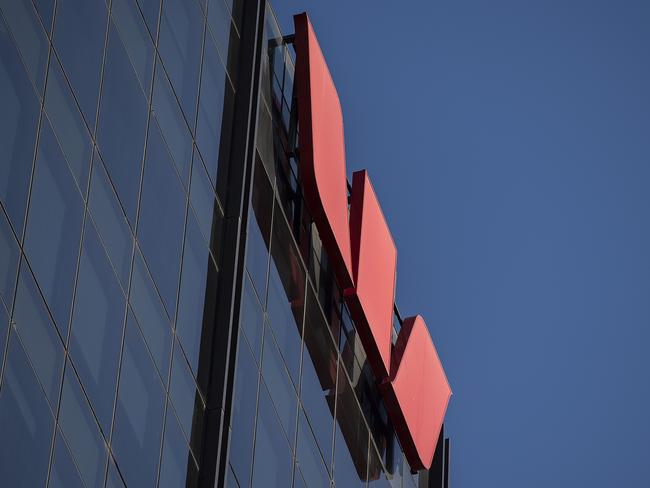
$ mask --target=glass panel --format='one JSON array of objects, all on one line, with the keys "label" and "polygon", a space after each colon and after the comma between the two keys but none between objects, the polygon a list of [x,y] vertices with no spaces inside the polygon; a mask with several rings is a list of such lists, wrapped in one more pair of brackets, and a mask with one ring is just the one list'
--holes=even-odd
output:
[{"label": "glass panel", "polygon": [[193,451],[197,454],[200,450],[201,435],[203,424],[203,418],[205,409],[205,405],[198,391],[188,364],[178,343],[176,341],[175,345],[170,392],[170,396],[173,402],[179,421],[187,439],[191,442]]},{"label": "glass panel", "polygon": [[367,475],[367,460],[369,433],[353,390],[343,368],[339,368],[336,398],[336,414],[334,460],[334,478],[336,486],[352,487],[357,486],[364,486]]},{"label": "glass panel", "polygon": [[0,209],[0,305],[4,304],[7,310],[9,310],[13,301],[14,292],[19,254],[19,248],[12,230],[1,208]]},{"label": "glass panel", "polygon": [[70,342],[70,353],[86,392],[97,415],[101,427],[104,432],[109,431],[116,386],[118,366],[124,316],[124,297],[104,251],[92,226],[88,225],[86,229],[80,266]]},{"label": "glass panel", "polygon": [[160,9],[160,0],[137,0],[137,4],[138,3],[143,14],[148,28],[154,39],[157,32],[157,28]]},{"label": "glass panel", "polygon": [[0,393],[0,430],[2,441],[0,445],[0,478],[5,486],[44,486],[47,475],[50,449],[52,438],[53,420],[46,399],[23,350],[16,338],[12,338],[5,366],[4,379]]},{"label": "glass panel", "polygon": [[374,488],[391,488],[391,485],[386,477],[380,457],[374,444],[374,442],[370,441],[368,457],[368,486]]},{"label": "glass panel", "polygon": [[148,96],[151,86],[154,54],[153,49],[153,45],[141,14],[136,4],[133,0],[112,0],[111,7],[111,12],[114,22],[134,68],[143,91]]},{"label": "glass panel", "polygon": [[213,231],[215,228],[216,214],[220,214],[220,209],[218,205],[214,191],[211,185],[198,152],[195,151],[191,180],[190,195],[192,205],[205,242],[210,246]]},{"label": "glass panel", "polygon": [[[216,185],[217,169],[219,158],[219,151],[222,132],[222,118],[231,119],[227,114],[224,118],[224,110],[231,111],[233,106],[234,91],[226,75],[225,69],[210,35],[206,36],[198,116],[196,136],[197,142],[213,185]],[[224,142],[228,140],[225,134]]]},{"label": "glass panel", "polygon": [[241,486],[248,487],[249,483],[252,458],[253,439],[257,402],[257,395],[259,374],[246,340],[240,336],[237,357],[237,363],[235,376],[230,447],[230,463]]},{"label": "glass panel", "polygon": [[199,76],[202,37],[203,33],[203,18],[198,5],[195,1],[175,0],[166,0],[163,4],[163,12],[161,22],[161,32],[159,42],[159,49],[168,74],[186,117],[193,123],[195,116]]},{"label": "glass panel", "polygon": [[176,172],[171,162],[157,125],[151,123],[147,151],[142,192],[142,200],[138,228],[138,238],[145,258],[170,317],[174,317],[179,273],[186,199]]},{"label": "glass panel", "polygon": [[24,61],[39,92],[42,94],[48,54],[48,44],[45,34],[30,0],[13,0],[11,1],[3,1],[0,9],[7,22]]},{"label": "glass panel", "polygon": [[191,367],[196,376],[198,372],[200,348],[202,340],[203,331],[209,332],[214,327],[216,310],[217,269],[203,241],[197,224],[193,215],[189,213],[188,217],[179,300],[179,307],[176,330]]},{"label": "glass panel", "polygon": [[240,488],[240,486],[233,471],[232,467],[229,463],[229,467],[227,475],[226,484],[226,488]]},{"label": "glass panel", "polygon": [[82,199],[77,189],[49,125],[44,118],[42,127],[32,192],[25,245],[26,253],[37,281],[45,297],[62,337],[67,337],[67,332],[78,253],[83,213]]},{"label": "glass panel", "polygon": [[100,78],[107,19],[107,11],[105,3],[101,1],[73,0],[59,0],[57,6],[57,12],[54,36],[54,46],[60,57],[63,66],[67,74],[83,113],[90,126],[94,126]]},{"label": "glass panel", "polygon": [[52,16],[53,12],[54,0],[32,0],[37,9],[40,16],[45,29],[49,32],[51,28],[52,22]]},{"label": "glass panel", "polygon": [[212,35],[213,35],[222,58],[226,61],[228,54],[228,41],[230,36],[231,24],[230,12],[223,0],[210,0],[208,11],[208,20]]},{"label": "glass panel", "polygon": [[184,184],[187,184],[192,154],[192,138],[190,130],[169,82],[159,61],[156,71],[152,107],[152,113],[157,121]]},{"label": "glass panel", "polygon": [[59,425],[68,443],[70,450],[76,461],[83,479],[87,486],[100,486],[103,481],[106,464],[107,454],[106,445],[86,398],[70,363],[67,363],[59,419]]},{"label": "glass panel", "polygon": [[280,209],[276,204],[274,212],[271,252],[272,257],[270,268],[267,313],[281,352],[286,362],[293,381],[297,384],[300,364],[300,354],[305,282],[304,270],[288,226]]},{"label": "glass panel", "polygon": [[305,344],[300,395],[301,400],[324,458],[328,460],[331,456],[334,403],[333,399],[336,385],[337,365],[337,350],[316,296],[311,285],[308,285],[307,302],[304,330],[304,340]]},{"label": "glass panel", "polygon": [[94,156],[93,171],[89,201],[90,209],[94,223],[110,258],[124,290],[128,290],[128,282],[131,263],[131,257],[133,250],[133,238],[125,216],[97,151]]},{"label": "glass panel", "polygon": [[0,200],[6,209],[9,219],[17,233],[22,234],[22,230],[35,144],[39,112],[39,104],[3,19],[0,16],[0,107],[0,162]]},{"label": "glass panel", "polygon": [[47,92],[45,99],[45,108],[54,131],[61,145],[65,157],[72,171],[83,194],[85,194],[88,178],[91,155],[91,145],[89,133],[63,73],[57,58],[53,56],[50,63]]},{"label": "glass panel", "polygon": [[186,486],[196,486],[198,482],[198,466],[188,447],[187,443],[183,435],[174,413],[173,408],[168,408],[163,447],[162,462],[161,466],[159,488],[174,488]]},{"label": "glass panel", "polygon": [[266,384],[267,384],[280,419],[288,438],[293,440],[295,430],[297,407],[297,394],[291,381],[287,370],[272,333],[268,327],[265,330],[262,372]]},{"label": "glass panel", "polygon": [[80,474],[76,466],[61,434],[57,433],[54,450],[53,462],[50,475],[49,488],[85,488],[80,476]]},{"label": "glass panel", "polygon": [[301,408],[301,413],[299,419],[298,433],[296,451],[296,461],[305,480],[307,486],[317,488],[315,487],[329,488],[329,478],[327,470],[322,457],[304,412]]},{"label": "glass panel", "polygon": [[252,487],[283,488],[291,486],[293,461],[290,447],[280,424],[267,390],[263,383],[260,389],[259,409],[255,441],[254,463]]},{"label": "glass panel", "polygon": [[244,281],[242,297],[241,326],[252,349],[256,359],[259,363],[262,343],[263,321],[263,312],[260,304],[254,291],[250,276],[246,272]]},{"label": "glass panel", "polygon": [[124,488],[125,486],[120,474],[112,458],[109,458],[109,466],[108,470],[106,483],[105,488]]},{"label": "glass panel", "polygon": [[53,410],[57,406],[63,368],[63,344],[51,319],[45,304],[27,265],[23,262],[19,279],[13,321],[16,329],[47,395]]},{"label": "glass panel", "polygon": [[161,376],[166,379],[168,375],[172,341],[172,332],[170,322],[160,298],[142,259],[141,255],[138,251],[134,264],[131,287],[130,302],[135,316],[153,356]]},{"label": "glass panel", "polygon": [[114,436],[112,441],[113,451],[127,486],[154,486],[157,476],[164,408],[164,398],[163,387],[145,346],[143,339],[130,316],[126,332],[116,412]]},{"label": "glass panel", "polygon": [[135,216],[139,187],[147,118],[147,104],[127,55],[115,29],[111,29],[105,69],[97,139],[101,154],[130,222],[135,224]]},{"label": "glass panel", "polygon": [[266,304],[266,288],[269,257],[269,248],[273,202],[273,194],[272,189],[259,160],[257,160],[254,177],[251,205],[253,212],[249,211],[248,234],[246,252],[246,265],[261,303]]}]

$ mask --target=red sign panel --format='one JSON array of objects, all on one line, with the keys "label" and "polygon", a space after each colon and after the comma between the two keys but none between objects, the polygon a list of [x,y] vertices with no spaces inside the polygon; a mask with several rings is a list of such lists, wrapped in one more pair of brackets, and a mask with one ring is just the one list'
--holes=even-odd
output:
[{"label": "red sign panel", "polygon": [[388,411],[410,466],[415,469],[429,468],[431,463],[451,391],[424,320],[419,316],[405,319],[394,347],[391,342],[397,251],[366,170],[354,173],[349,213],[348,206],[342,111],[337,92],[307,14],[294,16],[295,27],[296,73],[299,125],[300,167],[306,201],[345,296],[370,363],[377,378]]}]

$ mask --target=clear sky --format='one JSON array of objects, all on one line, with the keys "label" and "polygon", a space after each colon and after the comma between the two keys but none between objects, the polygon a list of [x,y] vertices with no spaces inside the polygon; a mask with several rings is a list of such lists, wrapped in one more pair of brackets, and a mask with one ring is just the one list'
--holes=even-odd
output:
[{"label": "clear sky", "polygon": [[447,430],[452,439],[452,483],[454,487],[650,487],[650,4],[649,0],[443,1],[275,0],[274,6],[286,33],[293,32],[291,14],[308,10],[340,94],[345,120],[348,169],[368,168],[398,246],[398,303],[403,314],[424,314],[454,391],[447,417]]}]

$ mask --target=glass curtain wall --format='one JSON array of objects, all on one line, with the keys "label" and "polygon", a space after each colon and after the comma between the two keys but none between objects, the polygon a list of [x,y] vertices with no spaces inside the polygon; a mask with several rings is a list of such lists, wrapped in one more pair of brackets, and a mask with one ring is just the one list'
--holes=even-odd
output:
[{"label": "glass curtain wall", "polygon": [[223,213],[216,179],[230,135],[240,29],[241,0],[0,0],[0,482],[1,486],[106,487],[184,486],[196,480],[201,468],[201,436],[205,394],[196,381],[201,336],[213,299],[217,265],[215,224]]}]

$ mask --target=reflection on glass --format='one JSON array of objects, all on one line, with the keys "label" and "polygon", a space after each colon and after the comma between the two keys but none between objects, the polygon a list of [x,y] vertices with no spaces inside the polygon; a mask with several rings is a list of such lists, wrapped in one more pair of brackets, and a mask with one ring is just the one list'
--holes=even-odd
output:
[{"label": "reflection on glass", "polygon": [[85,194],[88,178],[91,154],[91,143],[87,128],[63,74],[62,69],[56,57],[53,56],[50,63],[47,92],[45,98],[45,108],[54,131],[61,145],[66,160],[72,171],[83,194]]},{"label": "reflection on glass", "polygon": [[4,206],[14,228],[20,234],[22,229],[34,151],[34,146],[37,129],[39,110],[38,101],[4,21],[0,15],[0,90],[2,105],[0,112],[0,180],[0,200]]},{"label": "reflection on glass", "polygon": [[142,192],[142,198],[138,228],[138,237],[143,254],[159,290],[169,316],[173,318],[176,308],[176,300],[180,263],[186,199],[177,174],[170,160],[157,124],[151,124],[149,134]]},{"label": "reflection on glass", "polygon": [[85,117],[90,126],[94,125],[98,94],[102,59],[107,20],[107,10],[105,2],[80,0],[58,0],[57,5],[56,25],[54,35],[54,45],[72,85]]},{"label": "reflection on glass", "polygon": [[204,168],[200,155],[195,150],[190,189],[190,195],[192,206],[206,244],[211,244],[215,220],[215,214],[221,211],[218,205],[214,192]]},{"label": "reflection on glass", "polygon": [[93,173],[89,198],[89,203],[92,219],[103,242],[122,285],[123,290],[127,291],[133,245],[133,238],[125,216],[102,163],[99,154],[95,152],[93,164]]},{"label": "reflection on glass", "polygon": [[307,486],[318,488],[316,487],[327,488],[329,485],[329,480],[328,471],[325,465],[320,451],[317,445],[304,411],[300,411],[296,452],[296,460]]},{"label": "reflection on glass", "polygon": [[0,445],[0,478],[5,486],[44,486],[48,470],[49,454],[53,431],[53,419],[44,394],[29,364],[26,356],[17,339],[12,336],[7,356],[2,387],[0,391],[0,431],[2,435]]},{"label": "reflection on glass", "polygon": [[70,342],[70,353],[86,392],[96,413],[103,431],[109,431],[116,385],[119,355],[124,317],[124,297],[106,255],[92,226],[87,224],[80,266]]},{"label": "reflection on glass", "polygon": [[63,345],[27,265],[23,262],[19,279],[14,314],[14,325],[18,333],[53,408],[57,405],[63,366]]},{"label": "reflection on glass", "polygon": [[190,213],[188,216],[179,301],[179,308],[176,329],[182,345],[194,374],[198,374],[200,348],[204,331],[209,332],[214,325],[216,310],[216,300],[217,272],[216,267],[203,240],[194,216]]},{"label": "reflection on glass", "polygon": [[174,89],[180,101],[181,106],[188,120],[193,121],[195,116],[201,52],[201,44],[203,36],[203,20],[199,5],[195,2],[189,2],[182,0],[166,0],[163,4],[159,45],[160,52]]},{"label": "reflection on glass", "polygon": [[287,436],[289,439],[293,439],[295,430],[296,416],[297,395],[274,339],[273,335],[268,326],[265,330],[264,348],[262,370],[265,383],[268,385],[271,396]]},{"label": "reflection on glass", "polygon": [[109,460],[109,464],[106,483],[105,488],[125,488],[124,483],[118,471],[114,461],[111,457]]},{"label": "reflection on glass", "polygon": [[145,266],[141,255],[138,251],[135,258],[131,283],[130,302],[137,321],[154,358],[160,374],[162,378],[167,378],[172,344],[172,335],[171,324],[152,280]]},{"label": "reflection on glass", "polygon": [[107,453],[105,442],[92,413],[72,366],[67,363],[59,419],[59,424],[68,443],[70,450],[76,461],[86,486],[99,486],[103,481],[104,473],[106,465]]},{"label": "reflection on glass", "polygon": [[57,432],[54,449],[54,453],[53,458],[50,476],[49,487],[54,488],[85,488],[81,479],[80,474],[76,466],[61,434]]},{"label": "reflection on glass", "polygon": [[97,140],[105,164],[130,222],[135,224],[135,217],[140,179],[147,119],[147,105],[143,93],[138,84],[137,78],[123,45],[113,26],[110,31],[104,74]]},{"label": "reflection on glass", "polygon": [[13,299],[19,254],[18,244],[5,215],[0,208],[0,306],[4,306],[6,310],[9,310]]},{"label": "reflection on glass", "polygon": [[266,387],[263,382],[260,391],[259,408],[255,443],[253,477],[252,482],[252,487],[281,488],[291,486],[292,472],[292,457],[290,447],[280,424]]},{"label": "reflection on glass", "polygon": [[126,330],[114,431],[112,446],[114,454],[127,486],[153,486],[157,477],[159,453],[163,425],[164,394],[162,384],[136,325],[131,316]]},{"label": "reflection on glass", "polygon": [[150,33],[153,38],[156,37],[159,13],[161,0],[137,0],[145,20]]},{"label": "reflection on glass", "polygon": [[173,488],[185,486],[195,486],[198,480],[198,466],[188,447],[187,443],[183,435],[172,408],[168,406],[165,434],[160,472],[160,477],[159,488]]},{"label": "reflection on glass", "polygon": [[62,336],[66,338],[79,245],[83,212],[82,200],[51,129],[44,118],[42,127],[32,191],[25,246],[28,259]]},{"label": "reflection on glass", "polygon": [[262,343],[263,321],[263,312],[254,290],[249,274],[245,273],[242,295],[241,322],[241,329],[244,333],[253,351],[255,358],[259,364]]},{"label": "reflection on glass", "polygon": [[231,420],[230,461],[233,470],[241,486],[249,487],[250,470],[252,459],[253,437],[254,431],[259,373],[246,340],[240,335],[237,351],[237,363],[235,375],[234,392]]},{"label": "reflection on glass", "polygon": [[27,0],[16,0],[8,2],[3,2],[0,8],[8,24],[25,63],[38,90],[42,93],[48,53],[48,46],[45,35],[31,1]]}]

